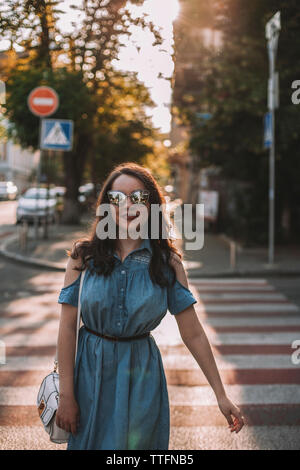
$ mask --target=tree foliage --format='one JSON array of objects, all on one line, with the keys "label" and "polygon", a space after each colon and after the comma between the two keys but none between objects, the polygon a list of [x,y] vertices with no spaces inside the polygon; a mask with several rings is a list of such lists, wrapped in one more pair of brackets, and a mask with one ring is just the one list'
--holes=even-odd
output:
[{"label": "tree foliage", "polygon": [[[154,130],[150,120],[145,113],[144,107],[153,105],[148,91],[137,79],[136,74],[117,72],[113,66],[113,60],[117,59],[120,48],[124,45],[124,37],[130,36],[130,28],[132,24],[151,31],[153,35],[153,47],[160,44],[162,40],[154,25],[144,17],[132,18],[124,0],[83,0],[81,6],[72,7],[77,11],[79,20],[73,27],[72,33],[66,33],[59,30],[57,21],[62,12],[58,9],[59,2],[51,0],[28,1],[10,0],[0,3],[0,32],[4,39],[9,39],[11,47],[8,53],[14,65],[9,69],[0,67],[7,75],[7,116],[13,125],[9,132],[24,146],[38,147],[38,139],[39,119],[30,113],[27,106],[27,96],[34,87],[47,84],[56,90],[60,98],[59,110],[50,118],[74,119],[74,140],[73,151],[63,153],[64,183],[67,188],[64,221],[69,222],[77,222],[79,213],[77,205],[78,187],[82,184],[84,175],[89,175],[95,183],[100,183],[113,164],[131,159],[138,162],[153,151],[154,139]],[[143,4],[142,0],[131,0],[132,4]],[[17,46],[22,48],[21,52],[16,52]]]},{"label": "tree foliage", "polygon": [[[266,23],[277,11],[281,11],[282,28],[280,34],[276,65],[280,78],[280,108],[276,112],[276,140],[275,203],[276,241],[296,240],[300,233],[299,210],[300,191],[298,182],[300,167],[298,152],[300,141],[299,127],[300,121],[299,108],[291,103],[291,83],[298,78],[300,54],[300,5],[296,0],[254,0],[247,2],[240,0],[212,0],[214,15],[213,27],[222,33],[222,47],[215,49],[202,47],[201,61],[196,65],[201,71],[200,85],[195,93],[186,92],[190,97],[189,103],[184,102],[184,92],[181,104],[181,119],[191,126],[190,150],[196,155],[196,161],[199,168],[215,165],[221,169],[221,175],[228,180],[228,184],[243,182],[242,190],[235,189],[235,217],[226,219],[228,231],[246,241],[266,242],[268,235],[268,196],[269,174],[269,153],[263,147],[263,117],[267,110],[267,84],[269,71],[265,27]],[[212,119],[204,121],[198,113],[208,112],[212,113]]]}]

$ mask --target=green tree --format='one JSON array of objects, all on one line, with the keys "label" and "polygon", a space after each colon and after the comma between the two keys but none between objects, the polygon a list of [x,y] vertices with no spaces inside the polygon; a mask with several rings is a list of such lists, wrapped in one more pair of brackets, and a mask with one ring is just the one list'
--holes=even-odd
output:
[{"label": "green tree", "polygon": [[[265,35],[265,24],[277,11],[281,11],[282,23],[277,58],[277,69],[280,75],[280,109],[276,113],[276,179],[275,203],[276,241],[296,240],[300,233],[299,214],[299,199],[300,193],[298,181],[300,166],[297,151],[300,137],[297,131],[300,121],[299,108],[291,103],[291,84],[298,77],[300,49],[299,27],[300,23],[300,7],[297,1],[271,0],[246,2],[242,0],[214,0],[212,4],[214,9],[214,28],[222,32],[223,41],[221,49],[203,49],[200,66],[202,73],[197,95],[192,93],[192,106],[182,106],[182,119],[191,126],[190,149],[195,154],[199,168],[215,165],[221,169],[221,174],[235,190],[236,217],[227,219],[227,228],[232,234],[249,242],[266,242],[268,235],[268,184],[269,158],[268,151],[263,149],[263,117],[267,109],[268,58]],[[196,112],[212,112],[212,118],[204,122]],[[283,219],[285,215],[291,224],[284,228]]]},{"label": "green tree", "polygon": [[0,2],[0,30],[2,38],[10,41],[10,50],[23,49],[25,53],[25,57],[31,57],[31,66],[43,66],[50,69],[52,68],[52,51],[58,49],[62,49],[62,44],[57,41],[59,32],[55,26],[59,16],[62,12],[58,7],[59,1],[55,0],[24,0],[6,0]]},{"label": "green tree", "polygon": [[[44,0],[40,2],[29,1],[25,2],[10,0],[10,10],[0,3],[1,12],[0,31],[5,38],[9,38],[13,49],[16,43],[24,48],[23,57],[17,56],[16,65],[9,75],[8,86],[7,115],[14,127],[11,131],[23,146],[31,145],[38,147],[38,119],[28,112],[26,100],[29,92],[36,86],[44,84],[52,86],[60,95],[60,108],[53,117],[73,119],[75,132],[73,151],[64,153],[63,159],[65,182],[67,188],[65,210],[62,221],[74,223],[78,221],[78,188],[88,168],[94,179],[101,178],[112,162],[112,155],[116,161],[127,160],[129,153],[134,152],[134,158],[138,160],[147,154],[153,145],[151,125],[144,112],[144,105],[150,106],[151,102],[148,92],[137,80],[135,75],[126,75],[115,71],[111,62],[117,58],[124,35],[130,35],[129,27],[133,24],[153,31],[153,46],[161,44],[160,35],[151,22],[146,21],[144,17],[133,19],[125,7],[125,0],[83,1],[79,11],[83,19],[79,25],[74,25],[74,31],[70,34],[64,34],[57,30],[58,2]],[[18,12],[17,20],[10,12],[15,5]],[[135,4],[143,4],[141,0],[131,0]]]}]

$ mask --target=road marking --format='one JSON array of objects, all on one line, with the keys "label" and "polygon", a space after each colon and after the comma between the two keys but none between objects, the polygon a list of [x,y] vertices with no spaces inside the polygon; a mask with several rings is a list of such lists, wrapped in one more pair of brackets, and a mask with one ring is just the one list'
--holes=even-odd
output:
[{"label": "road marking", "polygon": [[[197,314],[207,333],[226,393],[240,407],[247,424],[238,435],[228,432],[227,422],[217,405],[216,397],[203,372],[192,355],[183,343],[174,346],[157,344],[161,352],[168,386],[170,405],[170,448],[184,449],[207,448],[221,449],[238,448],[260,449],[267,448],[299,448],[300,400],[299,388],[300,380],[300,367],[291,363],[292,341],[300,338],[298,329],[300,324],[299,308],[279,293],[264,279],[258,280],[222,279],[204,282],[189,282],[199,301],[195,306]],[[9,305],[10,313],[1,319],[0,326],[5,335],[7,364],[0,367],[0,448],[49,448],[54,448],[42,428],[35,404],[36,397],[42,378],[52,371],[59,323],[58,306],[57,314],[49,313],[58,295],[47,294],[34,296],[33,313],[24,311],[21,298]],[[61,449],[66,446],[56,446]]]},{"label": "road marking", "polygon": [[[300,404],[300,400],[299,385],[291,384],[242,385],[226,385],[226,392],[232,401],[238,405],[261,404]],[[174,405],[192,406],[205,405],[217,405],[217,400],[212,388],[208,385],[190,387],[186,386],[169,385],[168,390],[170,402]]]},{"label": "road marking", "polygon": [[[290,357],[285,355],[253,355],[249,356],[241,355],[227,355],[225,358],[217,357],[215,358],[217,366],[219,370],[251,369],[293,369],[300,374],[300,365],[294,365],[292,362]],[[199,366],[195,358],[191,355],[182,356],[180,355],[167,355],[166,357],[162,356],[164,364],[167,369],[193,369],[198,370]]]},{"label": "road marking", "polygon": [[229,432],[225,425],[224,428],[206,424],[203,426],[195,425],[194,427],[180,426],[172,426],[170,432],[170,450],[188,450],[192,449],[201,450],[299,450],[299,428],[296,426],[281,425],[275,426],[246,426],[237,434]]},{"label": "road marking", "polygon": [[247,345],[262,344],[268,345],[275,344],[280,344],[291,345],[293,341],[300,339],[299,332],[269,333],[219,333],[215,332],[213,333],[208,333],[207,335],[214,345],[227,344],[249,344]]},{"label": "road marking", "polygon": [[239,317],[234,318],[230,317],[222,316],[224,317],[206,317],[205,321],[209,326],[214,327],[228,327],[249,326],[247,327],[256,326],[289,326],[300,325],[300,317],[292,316],[288,317],[282,316],[278,317],[274,316],[262,317],[255,317],[251,316]]},{"label": "road marking", "polygon": [[[299,385],[287,384],[268,384],[266,385],[227,385],[226,390],[229,397],[238,405],[261,404],[300,404]],[[197,386],[192,387],[184,386],[168,385],[168,391],[170,403],[177,406],[208,406],[217,404],[217,400],[213,391],[209,385]],[[38,387],[34,386],[14,387],[8,386],[6,387],[0,387],[0,405],[5,406],[35,406],[38,391]]]},{"label": "road marking", "polygon": [[[298,404],[275,404],[273,405],[245,405],[240,406],[242,412],[247,418],[247,426],[260,425],[298,425],[300,418],[300,408]],[[209,406],[205,405],[191,406],[177,406],[170,404],[170,420],[171,426],[189,426],[194,427],[196,423],[201,426],[210,423],[214,426],[218,426],[222,427],[227,426],[227,421],[224,415],[220,411],[218,406]],[[38,414],[36,406],[0,406],[0,426],[17,426],[36,425],[41,424]],[[40,432],[45,432],[42,428]]]},{"label": "road marking", "polygon": [[254,300],[257,302],[262,301],[274,301],[278,300],[282,301],[289,302],[286,297],[286,296],[282,294],[272,293],[266,292],[268,293],[233,293],[215,292],[209,294],[199,293],[201,300],[206,302],[211,301],[218,301],[216,300],[225,301],[240,301],[247,300],[245,301]]},{"label": "road marking", "polygon": [[224,303],[220,305],[218,302],[201,305],[201,296],[197,306],[195,303],[195,309],[200,312],[205,312],[208,314],[212,312],[216,313],[218,312],[225,313],[229,312],[233,313],[252,312],[263,312],[267,313],[278,312],[282,312],[283,314],[286,312],[295,312],[300,313],[300,308],[296,305],[289,303],[283,303],[285,304],[271,302],[267,303],[259,303],[261,302],[253,303],[233,303],[229,305]]},{"label": "road marking", "polygon": [[[231,369],[273,369],[293,368],[297,369],[296,365],[291,362],[291,358],[285,355],[253,355],[249,356],[241,355],[227,355],[226,358],[218,357],[216,359],[217,365],[220,370]],[[53,368],[54,360],[53,356],[29,356],[27,357],[8,357],[6,365],[0,365],[0,372],[7,371],[32,371],[45,370],[49,369],[49,373]],[[191,354],[182,356],[183,355],[175,355],[168,354],[165,358],[162,354],[164,365],[169,369],[199,369],[199,365]],[[300,366],[298,366],[298,370],[300,374]]]},{"label": "road marking", "polygon": [[52,346],[56,344],[57,339],[57,335],[51,334],[53,333],[45,330],[42,332],[38,331],[33,334],[13,334],[2,337],[2,340],[5,341],[6,347],[19,346]]},{"label": "road marking", "polygon": [[0,373],[4,371],[28,371],[49,370],[49,374],[53,370],[54,362],[54,356],[44,356],[42,357],[38,356],[18,357],[20,356],[14,357],[11,356],[6,358],[6,364],[0,366]]},{"label": "road marking", "polygon": [[216,285],[251,285],[251,286],[255,285],[262,286],[260,285],[265,285],[269,286],[269,282],[265,279],[237,278],[232,278],[228,279],[224,278],[190,278],[189,281],[192,284],[198,284],[209,285],[207,284]]}]

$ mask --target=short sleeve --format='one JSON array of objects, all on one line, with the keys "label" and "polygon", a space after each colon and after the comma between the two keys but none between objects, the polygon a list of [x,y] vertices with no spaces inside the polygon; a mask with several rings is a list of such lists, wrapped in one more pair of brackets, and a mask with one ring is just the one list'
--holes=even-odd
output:
[{"label": "short sleeve", "polygon": [[183,285],[176,279],[174,285],[167,287],[168,309],[172,315],[176,315],[187,308],[191,305],[197,303],[197,301],[190,290]]},{"label": "short sleeve", "polygon": [[80,283],[81,273],[80,273],[76,280],[67,286],[63,287],[60,292],[58,299],[58,303],[64,303],[72,305],[76,307],[78,306],[78,298]]}]

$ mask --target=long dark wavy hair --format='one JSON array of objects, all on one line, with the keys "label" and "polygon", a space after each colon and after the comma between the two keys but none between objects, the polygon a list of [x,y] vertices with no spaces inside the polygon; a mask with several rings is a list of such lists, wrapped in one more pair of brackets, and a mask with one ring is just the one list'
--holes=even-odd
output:
[{"label": "long dark wavy hair", "polygon": [[[96,230],[97,225],[104,216],[96,215],[95,220],[92,222],[89,234],[85,237],[76,240],[73,244],[72,250],[67,250],[67,255],[74,259],[81,258],[82,263],[81,267],[74,267],[75,270],[82,271],[87,267],[93,272],[107,276],[111,274],[117,261],[113,254],[117,244],[117,238],[112,239],[108,238],[104,239],[100,239],[97,235]],[[167,264],[173,273],[171,284],[173,285],[176,278],[176,273],[173,267],[169,263],[171,252],[176,253],[181,260],[182,255],[178,249],[174,246],[172,239],[162,237],[162,233],[169,234],[169,224],[162,210],[159,215],[158,239],[150,239],[151,246],[153,251],[151,260],[149,264],[149,272],[152,282],[164,287],[169,285],[168,281],[164,275],[164,270]],[[109,204],[109,200],[107,194],[116,178],[123,174],[138,178],[144,185],[146,189],[150,191],[149,204],[166,204],[161,188],[148,169],[134,162],[125,162],[114,167],[106,179],[103,184],[94,208],[96,214],[99,205],[104,203]],[[148,223],[148,234],[151,234],[151,210],[149,210]],[[94,267],[89,263],[92,258]]]}]

